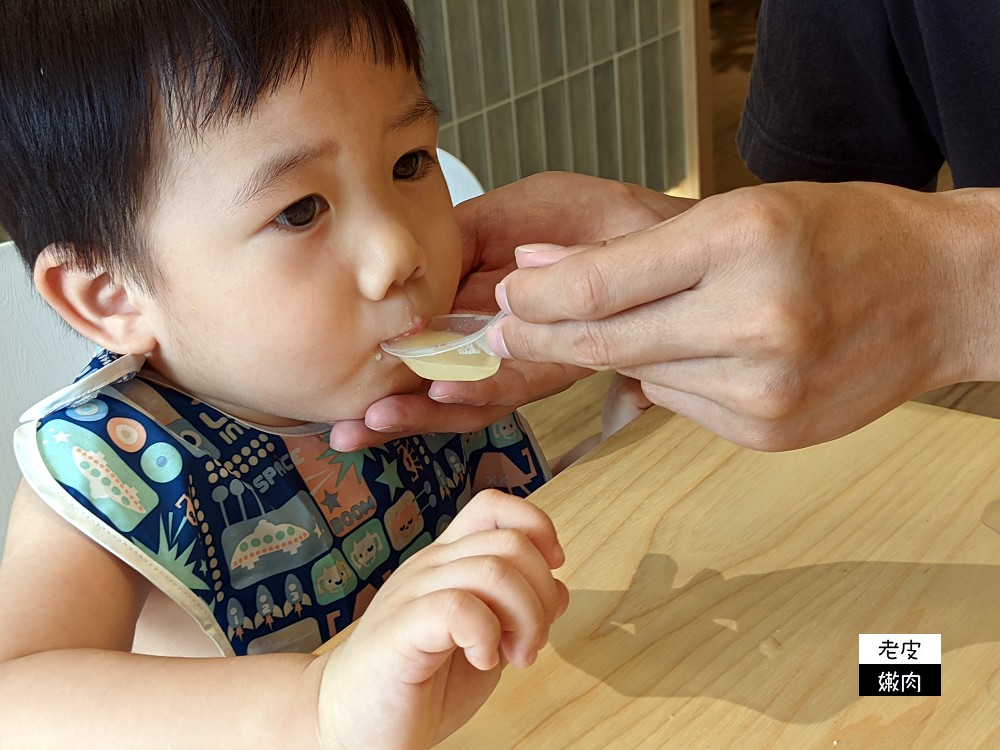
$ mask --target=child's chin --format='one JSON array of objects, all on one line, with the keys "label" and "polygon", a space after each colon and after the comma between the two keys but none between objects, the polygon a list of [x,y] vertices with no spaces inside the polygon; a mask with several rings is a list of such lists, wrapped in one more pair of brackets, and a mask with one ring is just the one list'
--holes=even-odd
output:
[{"label": "child's chin", "polygon": [[418,375],[414,373],[402,364],[393,374],[391,382],[387,382],[381,396],[372,400],[372,403],[381,399],[396,395],[408,395],[422,393],[426,393],[428,385],[426,381]]},{"label": "child's chin", "polygon": [[392,396],[422,394],[426,393],[427,386],[424,380],[407,369],[406,374],[402,376],[393,378],[392,383],[387,383],[385,388],[371,395],[371,400],[361,404],[353,408],[343,409],[343,404],[338,404],[339,409],[327,416],[310,420],[308,421],[331,423],[355,420],[363,420],[370,406]]}]

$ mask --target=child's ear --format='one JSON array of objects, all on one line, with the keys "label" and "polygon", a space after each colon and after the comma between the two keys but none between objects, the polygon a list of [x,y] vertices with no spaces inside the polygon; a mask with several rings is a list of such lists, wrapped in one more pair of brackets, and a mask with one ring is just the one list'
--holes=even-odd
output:
[{"label": "child's ear", "polygon": [[100,270],[89,272],[69,262],[53,246],[49,246],[39,256],[34,268],[34,284],[41,295],[68,324],[82,335],[100,346],[118,354],[146,354],[154,349],[156,342],[147,317],[134,305],[130,290],[113,279],[109,273]]}]

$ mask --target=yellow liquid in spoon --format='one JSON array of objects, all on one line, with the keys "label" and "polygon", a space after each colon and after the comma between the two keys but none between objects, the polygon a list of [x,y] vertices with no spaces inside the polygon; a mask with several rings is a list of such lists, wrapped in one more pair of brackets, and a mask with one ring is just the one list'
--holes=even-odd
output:
[{"label": "yellow liquid in spoon", "polygon": [[[485,379],[496,373],[500,365],[500,357],[482,352],[474,343],[462,349],[476,348],[476,352],[464,353],[461,348],[422,357],[408,357],[403,353],[397,355],[412,371],[426,379],[432,380],[473,381]],[[406,343],[416,349],[435,345],[462,338],[467,335],[448,331],[428,331],[408,338]]]}]

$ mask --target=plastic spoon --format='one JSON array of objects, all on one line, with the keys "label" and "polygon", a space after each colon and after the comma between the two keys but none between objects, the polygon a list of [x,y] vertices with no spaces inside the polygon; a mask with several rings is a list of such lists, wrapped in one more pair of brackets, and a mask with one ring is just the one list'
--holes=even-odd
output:
[{"label": "plastic spoon", "polygon": [[486,331],[505,314],[501,312],[493,316],[473,314],[452,314],[433,317],[421,333],[400,337],[381,343],[381,348],[386,352],[401,359],[412,371],[424,378],[432,380],[470,381],[485,379],[496,373],[500,364],[500,358],[490,350],[485,340]]}]

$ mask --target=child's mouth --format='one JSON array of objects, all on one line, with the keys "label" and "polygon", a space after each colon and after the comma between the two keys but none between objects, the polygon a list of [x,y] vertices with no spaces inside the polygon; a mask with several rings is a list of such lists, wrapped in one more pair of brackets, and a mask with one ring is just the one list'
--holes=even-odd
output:
[{"label": "child's mouth", "polygon": [[389,340],[417,334],[423,331],[426,327],[428,322],[426,318],[421,318],[407,329],[391,337]]}]

